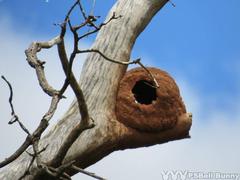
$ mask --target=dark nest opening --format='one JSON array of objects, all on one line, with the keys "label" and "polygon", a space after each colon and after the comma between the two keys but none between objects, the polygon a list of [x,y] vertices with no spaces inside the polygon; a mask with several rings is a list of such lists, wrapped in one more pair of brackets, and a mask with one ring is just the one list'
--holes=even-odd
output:
[{"label": "dark nest opening", "polygon": [[152,104],[153,101],[157,99],[156,90],[153,83],[145,80],[141,80],[137,81],[132,90],[132,92],[134,95],[136,101],[141,104],[147,104],[145,105]]}]

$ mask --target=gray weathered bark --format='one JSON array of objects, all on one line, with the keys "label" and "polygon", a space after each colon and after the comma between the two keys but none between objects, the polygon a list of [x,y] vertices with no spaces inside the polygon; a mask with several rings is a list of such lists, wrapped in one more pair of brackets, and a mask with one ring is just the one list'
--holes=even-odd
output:
[{"label": "gray weathered bark", "polygon": [[[81,73],[80,84],[83,90],[88,107],[90,116],[95,120],[96,126],[93,128],[82,133],[69,150],[64,161],[68,162],[74,159],[80,167],[84,168],[98,161],[105,156],[116,150],[146,146],[167,142],[171,140],[179,139],[189,137],[188,132],[191,126],[191,118],[186,114],[180,117],[176,125],[173,129],[157,133],[142,133],[126,127],[117,121],[115,115],[115,111],[116,95],[119,81],[125,72],[127,67],[122,65],[112,63],[107,61],[95,52],[88,56]],[[123,61],[129,61],[132,48],[136,39],[153,17],[169,0],[118,0],[109,13],[108,19],[114,11],[117,15],[122,15],[123,17],[110,23],[101,29],[93,46],[95,50],[98,49],[111,58]],[[48,149],[42,154],[43,161],[47,161],[54,156],[66,137],[66,136],[81,118],[79,114],[76,101],[74,102],[61,120],[50,130],[46,136],[42,138],[40,145],[42,146],[49,144]],[[30,160],[29,154],[23,153],[19,158],[10,164],[0,172],[0,179],[16,179],[23,174]],[[74,174],[74,171],[69,170],[69,174]]]}]

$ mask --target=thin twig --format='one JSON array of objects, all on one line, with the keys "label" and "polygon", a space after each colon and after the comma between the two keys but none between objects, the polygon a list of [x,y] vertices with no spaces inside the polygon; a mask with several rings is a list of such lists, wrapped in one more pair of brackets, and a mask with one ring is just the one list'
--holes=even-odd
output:
[{"label": "thin twig", "polygon": [[30,156],[36,156],[36,154],[40,154],[46,150],[49,145],[47,145],[39,151],[35,153],[36,152],[32,153],[31,153],[27,151],[25,152]]},{"label": "thin twig", "polygon": [[8,124],[12,124],[16,122],[20,125],[21,129],[29,135],[30,135],[30,132],[29,131],[23,124],[19,119],[19,118],[16,114],[14,108],[12,100],[13,102],[13,89],[11,83],[3,76],[0,77],[7,83],[7,84],[9,88],[10,94],[9,98],[9,102],[11,109],[11,113],[12,117],[10,121],[9,120]]},{"label": "thin twig", "polygon": [[76,0],[76,2],[72,5],[67,13],[67,15],[65,17],[65,22],[69,20],[71,14],[75,7],[80,4],[80,0]]},{"label": "thin twig", "polygon": [[14,153],[3,161],[1,162],[0,163],[0,168],[1,168],[12,162],[20,156],[29,146],[29,144],[30,146],[32,142],[30,136],[27,136],[27,137],[23,144],[17,149],[15,153]]},{"label": "thin twig", "polygon": [[75,163],[75,161],[71,161],[68,163],[66,163],[60,166],[56,169],[57,176],[56,177],[58,178],[62,176],[63,175],[66,177],[71,178],[65,171]]},{"label": "thin twig", "polygon": [[15,113],[12,101],[13,99],[13,90],[10,82],[3,76],[0,77],[6,82],[8,86],[10,91],[9,102],[11,109],[11,115],[15,115]]},{"label": "thin twig", "polygon": [[138,64],[148,73],[150,77],[154,82],[156,88],[160,87],[159,86],[158,82],[156,80],[151,72],[141,63],[140,58],[137,59],[132,61],[119,61],[108,57],[103,53],[100,51],[96,49],[88,49],[86,50],[78,50],[78,53],[89,53],[93,52],[97,53],[103,57],[105,59],[111,62],[123,65]]},{"label": "thin twig", "polygon": [[103,27],[110,23],[112,20],[121,18],[123,16],[119,15],[121,16],[116,16],[115,11],[112,16],[109,19],[109,20],[104,23],[101,23],[99,26],[95,25],[94,20],[95,22],[96,18],[95,16],[89,16],[87,20],[88,20],[88,24],[93,27],[94,27],[94,30],[88,32],[78,37],[79,41],[80,40],[86,37],[87,37],[92,34],[95,34],[97,32]]},{"label": "thin twig", "polygon": [[103,53],[99,50],[97,49],[88,49],[84,50],[78,50],[77,53],[90,53],[94,52],[99,54],[100,55],[105,59],[111,62],[123,65],[137,64],[140,59],[137,59],[133,61],[127,62],[129,61],[121,61],[113,59],[108,57]]},{"label": "thin twig", "polygon": [[18,180],[22,180],[23,179],[28,175],[30,174],[30,169],[32,166],[35,159],[35,156],[32,156],[32,158],[28,166],[28,167],[24,173]]},{"label": "thin twig", "polygon": [[[45,173],[49,175],[55,179],[71,180],[71,176],[66,173],[66,169],[70,168],[75,162],[76,161],[71,161],[71,162],[63,164],[64,165],[60,165],[58,168],[56,168],[43,164],[42,169],[38,169],[37,171],[39,171],[36,173],[40,174],[44,172]],[[43,170],[45,171],[42,171]]]},{"label": "thin twig", "polygon": [[91,31],[90,31],[85,34],[78,37],[79,41],[80,40],[84,38],[89,36],[90,35],[94,34],[99,31],[99,29],[95,29]]},{"label": "thin twig", "polygon": [[152,74],[148,68],[146,68],[139,60],[138,64],[147,72],[150,77],[154,82],[155,86],[155,88],[159,88],[159,85],[153,74]]},{"label": "thin twig", "polygon": [[10,82],[3,76],[0,77],[6,82],[8,86],[10,91],[9,102],[11,109],[11,115],[13,116],[11,120],[7,123],[12,124],[16,122],[20,125],[21,129],[28,134],[28,135],[24,143],[10,156],[1,162],[0,163],[0,168],[4,167],[5,166],[13,161],[17,158],[28,148],[32,141],[29,130],[27,129],[19,119],[17,115],[15,113],[14,107],[12,102],[13,100],[13,89]]},{"label": "thin twig", "polygon": [[89,176],[99,180],[107,180],[104,178],[99,176],[94,173],[87,171],[74,165],[72,165],[72,169],[74,169],[76,171]]},{"label": "thin twig", "polygon": [[80,1],[80,0],[78,2],[79,9],[80,7],[80,13],[81,11],[83,18],[84,16],[85,21],[87,18],[87,16],[83,7]]},{"label": "thin twig", "polygon": [[172,2],[172,0],[169,0],[170,4],[174,7],[176,7],[175,3]]},{"label": "thin twig", "polygon": [[28,167],[24,173],[18,180],[22,180],[23,179],[28,175],[30,174],[30,168],[32,167],[33,163],[35,160],[37,156],[36,155],[36,154],[40,154],[46,150],[48,146],[49,145],[46,146],[41,150],[38,152],[34,152],[34,154],[30,153],[31,152],[26,151],[27,154],[32,157],[32,158],[28,166]]},{"label": "thin twig", "polygon": [[39,139],[35,139],[37,140],[34,140],[34,142],[32,146],[33,148],[34,156],[36,157],[36,161],[37,167],[40,167],[41,165],[41,159],[39,151]]}]

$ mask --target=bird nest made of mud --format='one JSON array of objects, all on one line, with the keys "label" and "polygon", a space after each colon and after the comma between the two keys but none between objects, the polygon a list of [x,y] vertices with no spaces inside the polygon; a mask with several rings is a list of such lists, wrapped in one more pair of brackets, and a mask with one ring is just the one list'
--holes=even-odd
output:
[{"label": "bird nest made of mud", "polygon": [[156,68],[147,68],[152,74],[158,83],[159,87],[157,89],[153,80],[146,71],[142,68],[136,68],[126,72],[120,83],[117,97],[116,110],[117,120],[129,127],[137,130],[149,132],[153,132],[160,131],[172,128],[176,124],[178,117],[187,112],[186,111],[185,106],[180,95],[179,89],[173,78],[166,72]]}]

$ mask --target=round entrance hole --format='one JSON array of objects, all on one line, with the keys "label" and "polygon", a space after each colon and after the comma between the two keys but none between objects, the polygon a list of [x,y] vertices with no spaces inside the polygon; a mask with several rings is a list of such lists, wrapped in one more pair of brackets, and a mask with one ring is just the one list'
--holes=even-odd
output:
[{"label": "round entrance hole", "polygon": [[155,88],[153,83],[149,81],[143,80],[139,80],[141,81],[137,81],[132,90],[132,92],[134,95],[135,99],[137,103],[144,104],[149,105],[147,104],[152,104],[152,102],[156,100],[157,96],[156,95],[156,88]]}]

